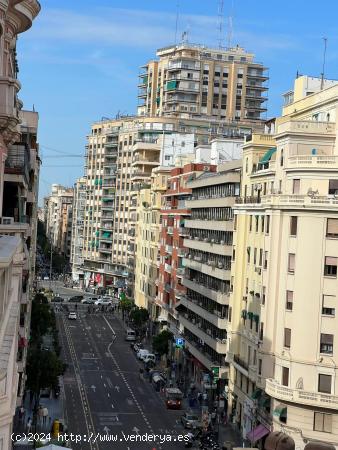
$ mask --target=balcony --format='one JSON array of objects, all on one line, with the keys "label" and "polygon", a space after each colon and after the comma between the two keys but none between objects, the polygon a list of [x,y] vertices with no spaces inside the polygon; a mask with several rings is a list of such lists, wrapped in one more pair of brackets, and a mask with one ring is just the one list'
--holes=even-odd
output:
[{"label": "balcony", "polygon": [[168,226],[167,230],[167,234],[173,235],[171,234],[173,234],[173,227],[172,226]]},{"label": "balcony", "polygon": [[179,227],[178,230],[179,235],[182,236],[187,236],[189,234],[189,230],[183,227]]},{"label": "balcony", "polygon": [[217,352],[221,354],[225,354],[227,350],[227,345],[226,340],[220,342],[212,337],[209,333],[201,328],[196,324],[192,322],[186,317],[180,314],[180,322],[183,326],[189,330],[196,336],[204,341],[208,346],[212,348]]},{"label": "balcony", "polygon": [[184,286],[218,303],[222,305],[228,305],[229,303],[229,294],[214,290],[196,281],[190,280],[187,278],[183,278],[182,283]]},{"label": "balcony", "polygon": [[305,121],[287,120],[283,122],[283,117],[277,121],[277,134],[285,133],[290,132],[296,133],[315,134],[319,134],[334,138],[335,136],[335,123],[329,122]]},{"label": "balcony", "polygon": [[179,267],[178,269],[177,267],[176,273],[178,277],[183,277],[185,273],[185,269],[183,267]]},{"label": "balcony", "polygon": [[165,251],[170,254],[172,254],[173,248],[171,245],[166,245],[165,247]]},{"label": "balcony", "polygon": [[7,157],[5,161],[5,174],[14,175],[23,175],[25,179],[26,183],[28,183],[29,176],[30,160],[30,153],[28,149],[27,149],[25,145],[11,145],[8,150]]},{"label": "balcony", "polygon": [[184,258],[183,261],[184,266],[198,271],[210,276],[215,277],[222,280],[230,280],[230,269],[219,268],[214,266],[191,259]]},{"label": "balcony", "polygon": [[180,297],[180,304],[185,306],[185,307],[199,316],[204,318],[218,328],[223,330],[227,329],[228,322],[227,319],[219,317],[217,310],[213,313],[209,311],[204,308],[196,301],[192,300],[185,296]]},{"label": "balcony", "polygon": [[131,174],[131,180],[142,180],[147,179],[151,177],[151,171],[147,172],[143,171],[136,171]]},{"label": "balcony", "polygon": [[186,238],[184,241],[184,245],[185,247],[215,254],[225,256],[232,256],[232,245],[218,244],[211,242],[211,239],[205,240]]},{"label": "balcony", "polygon": [[300,389],[295,389],[279,384],[276,380],[270,379],[266,379],[266,383],[265,390],[268,395],[274,398],[284,401],[294,402],[298,404],[302,404],[307,405],[314,407],[318,407],[331,409],[338,410],[338,396],[335,395],[313,392]]},{"label": "balcony", "polygon": [[164,268],[165,266],[165,271],[169,273],[171,273],[172,269],[172,266],[166,263],[165,264]]},{"label": "balcony", "polygon": [[295,169],[299,169],[308,168],[312,170],[315,169],[321,170],[332,169],[338,169],[338,156],[334,155],[295,155],[287,158],[286,165],[286,170]]},{"label": "balcony", "polygon": [[239,355],[234,355],[233,358],[233,363],[234,367],[246,376],[250,375],[249,374],[248,372],[249,370],[249,365],[242,359],[241,359]]},{"label": "balcony", "polygon": [[232,231],[233,229],[233,224],[232,220],[224,221],[212,220],[208,220],[194,219],[188,218],[190,219],[185,219],[185,227],[189,229],[193,228],[194,229],[200,229],[204,230],[205,229],[209,230],[222,231]]}]

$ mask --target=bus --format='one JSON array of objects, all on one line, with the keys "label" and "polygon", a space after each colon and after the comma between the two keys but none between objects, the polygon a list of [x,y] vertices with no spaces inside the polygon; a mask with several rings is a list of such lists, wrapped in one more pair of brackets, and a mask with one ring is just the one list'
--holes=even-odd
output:
[{"label": "bus", "polygon": [[133,330],[129,328],[127,328],[126,333],[125,340],[128,341],[135,341],[136,339],[136,332]]},{"label": "bus", "polygon": [[166,388],[165,393],[166,405],[167,409],[181,409],[183,396],[182,392],[177,388]]}]

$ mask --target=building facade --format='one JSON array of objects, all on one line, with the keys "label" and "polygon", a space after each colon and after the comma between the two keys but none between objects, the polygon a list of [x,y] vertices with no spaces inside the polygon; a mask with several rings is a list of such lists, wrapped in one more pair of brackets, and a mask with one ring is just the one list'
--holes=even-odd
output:
[{"label": "building facade", "polygon": [[337,185],[336,176],[338,167],[337,126],[338,83],[300,76],[295,82],[294,90],[287,93],[282,116],[276,120],[274,135],[253,135],[245,144],[243,150],[243,171],[241,195],[236,206],[236,229],[234,237],[233,290],[230,299],[232,310],[231,335],[229,353],[232,363],[230,389],[230,415],[246,438],[257,445],[263,445],[254,436],[258,429],[262,439],[272,429],[285,431],[295,442],[296,448],[304,449],[307,442],[313,445],[322,441],[338,448],[337,381],[337,329],[336,316],[338,237],[338,219],[336,203]]},{"label": "building facade", "polygon": [[74,186],[74,194],[72,212],[72,216],[71,248],[70,263],[72,267],[72,277],[73,281],[78,282],[83,281],[83,241],[84,222],[85,214],[86,192],[86,179],[83,177],[77,180]]},{"label": "building facade", "polygon": [[0,5],[0,24],[2,35],[0,46],[1,59],[0,68],[1,77],[0,102],[0,214],[1,218],[0,229],[0,448],[7,449],[12,447],[11,437],[13,418],[17,405],[21,404],[25,380],[25,365],[29,332],[30,310],[30,295],[33,287],[35,260],[36,224],[36,206],[40,162],[36,137],[38,117],[34,112],[21,112],[22,104],[17,95],[21,85],[17,79],[18,65],[16,58],[16,45],[17,35],[26,31],[40,11],[40,4],[34,0],[3,0]]},{"label": "building facade", "polygon": [[267,90],[265,83],[268,79],[265,66],[254,61],[254,56],[238,46],[227,50],[210,48],[184,43],[177,45],[163,48],[158,50],[156,54],[158,58],[141,67],[139,86],[139,96],[138,116],[169,116],[189,118],[214,118],[226,121],[261,121],[262,113],[266,111],[264,104],[267,99],[265,94]]},{"label": "building facade", "polygon": [[66,188],[63,186],[53,183],[51,195],[45,199],[45,204],[46,212],[45,216],[46,220],[46,233],[53,247],[54,251],[68,258],[70,257],[71,249],[72,212],[73,206],[73,200],[74,192],[73,188]]}]

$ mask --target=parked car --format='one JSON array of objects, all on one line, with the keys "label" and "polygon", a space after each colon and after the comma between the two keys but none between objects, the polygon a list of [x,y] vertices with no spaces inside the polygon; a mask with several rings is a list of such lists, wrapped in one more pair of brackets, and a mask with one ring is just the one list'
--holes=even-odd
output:
[{"label": "parked car", "polygon": [[98,299],[98,297],[87,297],[82,300],[81,301],[82,304],[95,304],[95,303]]},{"label": "parked car", "polygon": [[69,302],[72,303],[79,303],[83,300],[83,296],[79,295],[78,296],[74,296],[69,299]]},{"label": "parked car", "polygon": [[76,320],[77,319],[77,315],[76,312],[70,312],[68,316],[68,319],[72,320]]},{"label": "parked car", "polygon": [[145,349],[140,349],[137,354],[138,359],[142,360],[144,357],[145,356],[150,353],[149,350]]},{"label": "parked car", "polygon": [[190,429],[199,428],[201,427],[201,423],[198,416],[197,415],[190,412],[185,412],[181,418],[181,422],[184,427]]},{"label": "parked car", "polygon": [[60,303],[64,302],[64,298],[57,296],[55,298],[54,296],[51,300],[52,303]]},{"label": "parked car", "polygon": [[146,354],[142,357],[143,362],[146,364],[152,362],[154,365],[156,361],[156,358],[154,354],[148,353]]}]

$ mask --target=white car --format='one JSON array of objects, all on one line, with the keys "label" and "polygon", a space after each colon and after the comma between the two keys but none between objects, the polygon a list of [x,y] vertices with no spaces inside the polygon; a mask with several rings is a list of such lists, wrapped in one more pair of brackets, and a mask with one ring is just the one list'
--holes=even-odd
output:
[{"label": "white car", "polygon": [[143,362],[146,364],[151,361],[151,362],[155,364],[156,360],[156,356],[154,354],[148,353],[142,357]]},{"label": "white car", "polygon": [[137,354],[138,359],[143,360],[144,357],[150,353],[149,350],[145,349],[140,349]]},{"label": "white car", "polygon": [[77,315],[76,312],[70,312],[68,316],[68,319],[72,320],[76,320],[77,319]]},{"label": "white car", "polygon": [[99,298],[99,299],[95,301],[95,305],[103,305],[105,306],[112,305],[112,300],[110,298],[106,298],[102,297],[104,298]]}]

